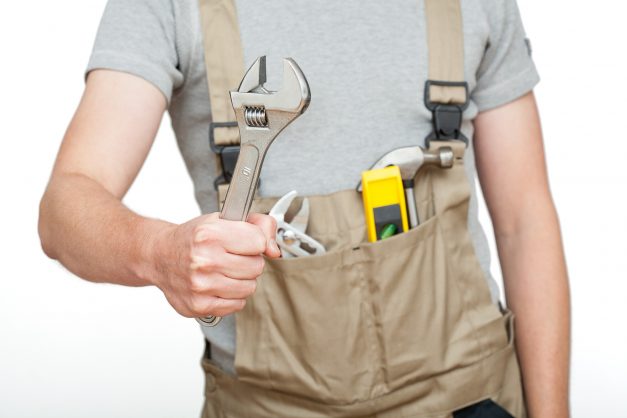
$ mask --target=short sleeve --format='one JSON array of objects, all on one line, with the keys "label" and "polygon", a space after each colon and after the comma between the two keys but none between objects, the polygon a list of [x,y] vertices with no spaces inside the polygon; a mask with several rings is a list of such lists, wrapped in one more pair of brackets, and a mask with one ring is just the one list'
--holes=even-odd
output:
[{"label": "short sleeve", "polygon": [[512,101],[532,90],[539,81],[539,76],[531,56],[531,49],[530,42],[526,37],[516,0],[493,0],[485,3],[491,3],[487,9],[490,28],[490,33],[484,56],[477,72],[477,85],[471,95],[479,110],[482,111],[497,107]]},{"label": "short sleeve", "polygon": [[99,27],[92,52],[85,73],[85,77],[93,69],[107,69],[125,72],[141,77],[154,85],[162,92],[169,103],[173,90],[183,84],[183,75],[179,69],[176,45],[176,26],[171,0],[108,0]]}]

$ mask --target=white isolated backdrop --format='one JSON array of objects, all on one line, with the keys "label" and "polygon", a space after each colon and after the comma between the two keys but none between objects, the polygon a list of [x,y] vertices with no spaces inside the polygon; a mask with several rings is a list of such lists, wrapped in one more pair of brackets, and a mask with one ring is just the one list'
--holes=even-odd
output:
[{"label": "white isolated backdrop", "polygon": [[[199,364],[203,347],[201,334],[195,321],[179,317],[155,288],[138,289],[88,283],[76,278],[41,253],[36,230],[38,202],[47,181],[60,140],[80,98],[83,87],[83,74],[105,0],[0,2],[0,98],[0,262],[0,418],[198,417],[202,401],[203,379]],[[624,18],[627,7],[622,1],[598,0],[593,4],[579,0],[518,0],[528,34],[532,40],[535,60],[543,79],[536,91],[543,118],[547,158],[553,195],[560,214],[571,281],[573,306],[572,409],[574,418],[627,418],[627,339],[625,306],[627,301],[626,191],[627,173],[622,162],[627,149],[624,106],[627,66],[624,44],[627,34]],[[182,223],[198,214],[191,186],[166,117],[146,164],[124,202],[142,214]],[[490,232],[489,218],[483,206],[480,218]],[[492,271],[501,277],[496,261]]]}]

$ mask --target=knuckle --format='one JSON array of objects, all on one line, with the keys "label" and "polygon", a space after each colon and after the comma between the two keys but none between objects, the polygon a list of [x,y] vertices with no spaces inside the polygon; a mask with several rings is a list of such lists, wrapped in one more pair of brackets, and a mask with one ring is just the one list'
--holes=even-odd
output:
[{"label": "knuckle", "polygon": [[199,224],[201,225],[197,225],[194,227],[192,232],[194,239],[195,242],[198,242],[202,240],[204,234],[206,234],[208,229],[205,225],[206,224]]},{"label": "knuckle", "polygon": [[257,285],[255,280],[245,280],[244,282],[243,280],[237,291],[238,296],[244,298],[251,296],[256,290]]},{"label": "knuckle", "polygon": [[193,232],[193,238],[194,242],[198,243],[203,242],[211,242],[215,240],[217,235],[218,231],[216,231],[216,227],[215,223],[202,223],[194,227]]},{"label": "knuckle", "polygon": [[276,225],[277,223],[275,218],[269,215],[265,214],[256,214],[255,218],[252,221],[252,223],[258,226],[263,229],[266,228],[272,228],[276,229]]},{"label": "knuckle", "polygon": [[220,212],[214,212],[207,214],[203,215],[200,217],[203,221],[208,223],[215,222],[221,219],[218,217],[220,216]]},{"label": "knuckle", "polygon": [[203,289],[202,288],[198,280],[196,279],[191,279],[189,283],[188,288],[191,294],[196,294],[201,293]]},{"label": "knuckle", "polygon": [[265,260],[261,256],[257,257],[256,264],[254,269],[254,273],[256,277],[260,276],[262,274],[265,267]]},{"label": "knuckle", "polygon": [[221,316],[225,316],[233,313],[238,312],[244,309],[246,302],[244,299],[236,299],[234,300],[218,300],[212,309],[213,315]]},{"label": "knuckle", "polygon": [[210,313],[207,314],[209,314],[223,317],[231,313],[231,311],[225,308],[224,304],[219,302],[221,302],[221,300],[216,300],[211,306]]},{"label": "knuckle", "polygon": [[277,222],[275,218],[271,216],[267,216],[270,228],[272,231],[276,231],[277,227]]},{"label": "knuckle", "polygon": [[207,254],[203,257],[203,261],[202,266],[207,269],[212,270],[217,270],[220,266],[220,262],[219,257],[217,257],[213,254]]},{"label": "knuckle", "polygon": [[190,278],[188,288],[193,294],[205,292],[205,291],[209,290],[210,286],[208,282],[207,277],[203,277],[202,275],[197,274],[193,274]]},{"label": "knuckle", "polygon": [[221,263],[220,258],[215,254],[211,252],[207,252],[203,254],[192,257],[192,270],[203,270],[212,272],[221,269]]},{"label": "knuckle", "polygon": [[258,285],[256,280],[250,280],[249,283],[249,290],[248,295],[252,295],[256,290]]},{"label": "knuckle", "polygon": [[265,251],[266,247],[266,239],[262,231],[258,228],[257,235],[256,233],[253,242],[255,252],[262,253]]},{"label": "knuckle", "polygon": [[198,295],[192,295],[188,302],[188,306],[195,316],[207,315],[207,303],[206,298],[199,297]]},{"label": "knuckle", "polygon": [[244,308],[246,304],[246,300],[244,299],[239,299],[241,300],[237,300],[233,307],[233,311],[236,312],[242,311]]}]

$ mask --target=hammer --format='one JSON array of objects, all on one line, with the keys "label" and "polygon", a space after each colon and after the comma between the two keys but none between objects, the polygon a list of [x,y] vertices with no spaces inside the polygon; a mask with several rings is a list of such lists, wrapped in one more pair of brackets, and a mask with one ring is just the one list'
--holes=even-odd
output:
[{"label": "hammer", "polygon": [[[419,146],[408,146],[395,149],[382,156],[370,169],[372,170],[394,165],[399,167],[405,191],[406,201],[410,224],[411,228],[417,227],[419,221],[414,196],[414,178],[420,168],[424,165],[435,165],[441,168],[451,168],[454,163],[454,155],[451,147],[442,147],[436,152],[427,151]],[[361,180],[357,187],[358,192],[362,191]]]}]

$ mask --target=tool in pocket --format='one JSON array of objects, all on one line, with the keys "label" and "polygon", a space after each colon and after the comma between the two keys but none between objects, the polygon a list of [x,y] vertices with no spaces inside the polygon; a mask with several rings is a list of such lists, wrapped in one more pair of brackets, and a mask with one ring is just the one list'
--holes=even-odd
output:
[{"label": "tool in pocket", "polygon": [[[414,179],[420,168],[426,165],[433,165],[443,168],[451,168],[454,163],[453,150],[449,147],[442,147],[436,152],[428,151],[419,146],[408,146],[395,149],[382,156],[370,169],[370,171],[384,168],[393,165],[399,167],[402,181],[405,192],[405,198],[409,220],[410,228],[416,227],[419,223],[419,216],[415,204],[413,188]],[[358,191],[362,192],[362,183],[360,182],[357,188]]]},{"label": "tool in pocket", "polygon": [[[245,74],[237,91],[230,92],[232,106],[235,112],[241,138],[240,151],[229,188],[219,217],[228,220],[243,221],[247,219],[256,189],[262,164],[268,149],[280,132],[307,109],[311,97],[308,82],[299,67],[292,58],[283,59],[283,84],[279,91],[269,91],[264,86],[266,79],[266,56],[259,57]],[[196,319],[202,326],[215,326],[222,319],[216,315]]]},{"label": "tool in pocket", "polygon": [[291,222],[286,222],[285,217],[287,212],[297,195],[297,191],[291,191],[278,200],[269,213],[277,222],[277,242],[282,252],[283,258],[300,257],[324,254],[325,250],[324,246],[306,233],[307,226],[309,221],[309,202],[307,198],[303,199],[299,210],[293,218]]},{"label": "tool in pocket", "polygon": [[379,169],[362,172],[362,182],[363,188],[362,195],[368,238],[370,242],[386,239],[394,235],[408,230],[406,202],[399,168],[393,165]]}]

